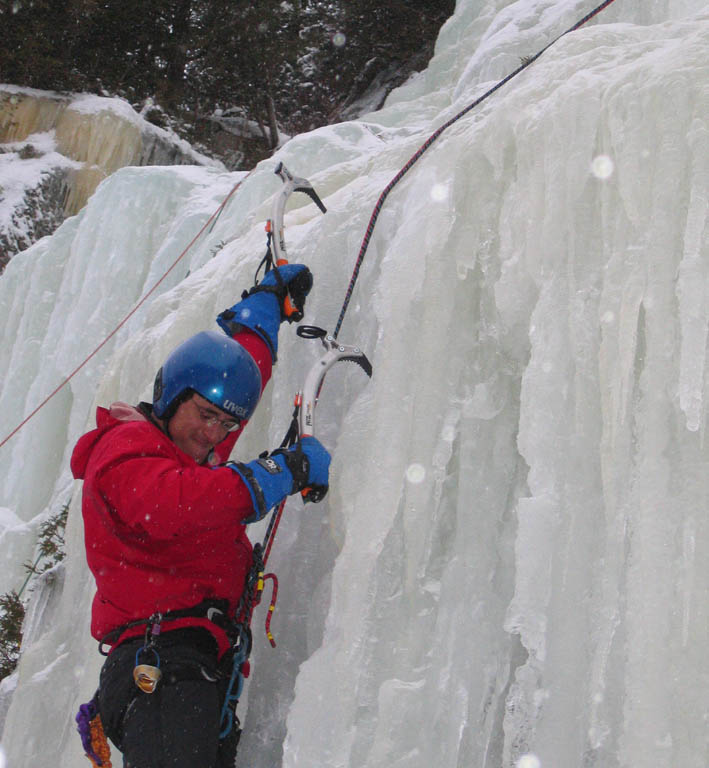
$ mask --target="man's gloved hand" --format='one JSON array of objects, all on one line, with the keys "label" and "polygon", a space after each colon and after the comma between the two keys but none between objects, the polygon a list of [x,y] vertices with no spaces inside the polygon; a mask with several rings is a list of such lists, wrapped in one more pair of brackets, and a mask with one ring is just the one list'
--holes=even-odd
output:
[{"label": "man's gloved hand", "polygon": [[329,453],[315,437],[306,436],[289,449],[279,449],[272,454],[282,454],[293,476],[293,488],[291,492],[305,491],[304,500],[318,502],[326,495],[329,483],[329,469],[331,458]]},{"label": "man's gloved hand", "polygon": [[302,320],[307,295],[312,287],[313,279],[310,270],[303,264],[287,264],[272,269],[265,275],[261,282],[243,295],[242,300],[219,315],[217,321],[220,326],[228,335],[233,336],[241,327],[245,327],[259,334],[269,346],[273,361],[277,360],[278,332],[282,320],[292,322]]},{"label": "man's gloved hand", "polygon": [[303,319],[305,303],[306,298],[312,288],[313,282],[312,272],[303,264],[286,264],[272,269],[263,277],[262,282],[251,291],[254,292],[267,290],[274,292],[278,298],[281,312],[281,321],[298,322]]},{"label": "man's gloved hand", "polygon": [[271,509],[278,504],[288,495],[307,490],[306,500],[320,501],[328,491],[330,454],[315,437],[307,436],[288,449],[279,449],[270,454],[245,464],[230,462],[226,466],[239,475],[249,490],[252,498],[255,514],[245,522],[253,522],[260,519]]}]

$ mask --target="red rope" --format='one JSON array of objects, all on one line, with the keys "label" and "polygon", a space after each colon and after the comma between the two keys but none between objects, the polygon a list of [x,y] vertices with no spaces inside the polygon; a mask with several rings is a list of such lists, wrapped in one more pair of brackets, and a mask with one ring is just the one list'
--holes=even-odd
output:
[{"label": "red rope", "polygon": [[536,54],[526,60],[516,69],[497,83],[485,93],[467,106],[435,131],[409,160],[390,182],[381,194],[374,208],[365,232],[356,261],[354,270],[346,292],[345,297],[333,336],[337,339],[357,280],[361,265],[368,247],[378,217],[385,201],[391,191],[411,168],[438,138],[444,131],[485,100],[535,61],[550,47],[564,36],[578,29],[611,4],[615,0],[606,0],[552,41]]},{"label": "red rope", "polygon": [[186,247],[167,270],[147,292],[134,307],[104,339],[44,400],[5,437],[0,444],[0,449],[55,396],[118,332],[148,299],[188,252],[210,224],[219,216],[229,200],[251,172],[234,186],[221,204]]},{"label": "red rope", "polygon": [[276,511],[272,526],[268,536],[268,540],[264,554],[263,560],[264,568],[270,554],[273,543],[282,515],[285,505],[286,499],[280,502],[278,509]]}]

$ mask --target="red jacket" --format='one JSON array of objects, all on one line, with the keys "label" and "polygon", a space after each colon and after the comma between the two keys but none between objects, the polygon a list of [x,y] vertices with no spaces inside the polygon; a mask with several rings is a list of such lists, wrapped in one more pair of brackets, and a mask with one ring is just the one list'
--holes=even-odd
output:
[{"label": "red jacket", "polygon": [[[228,599],[232,613],[238,604],[251,561],[252,550],[243,521],[254,513],[250,492],[236,473],[229,469],[204,467],[179,449],[163,432],[133,408],[117,403],[111,410],[97,409],[97,427],[80,438],[75,447],[70,465],[75,478],[84,480],[82,505],[88,566],[95,577],[97,591],[93,601],[91,632],[98,641],[108,633],[134,620],[147,618],[154,613],[193,607],[208,598]],[[252,333],[244,332],[235,336],[258,362],[264,388],[271,374],[271,359],[264,343]],[[229,646],[225,632],[205,618],[190,617],[163,624],[163,631],[185,626],[204,626],[216,637],[221,653]],[[220,460],[225,460],[239,435],[231,432],[216,451]],[[145,626],[127,632],[124,637],[143,634]]]}]

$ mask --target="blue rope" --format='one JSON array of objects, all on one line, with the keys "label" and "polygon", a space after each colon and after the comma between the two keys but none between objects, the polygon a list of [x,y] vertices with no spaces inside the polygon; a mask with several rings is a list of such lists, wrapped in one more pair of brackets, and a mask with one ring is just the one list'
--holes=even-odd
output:
[{"label": "blue rope", "polygon": [[222,707],[220,718],[220,725],[222,729],[219,735],[219,739],[223,739],[232,731],[234,718],[234,711],[243,691],[244,683],[244,676],[242,672],[242,666],[247,659],[248,653],[248,639],[245,628],[240,625],[238,644],[238,649],[234,655],[231,675]]}]

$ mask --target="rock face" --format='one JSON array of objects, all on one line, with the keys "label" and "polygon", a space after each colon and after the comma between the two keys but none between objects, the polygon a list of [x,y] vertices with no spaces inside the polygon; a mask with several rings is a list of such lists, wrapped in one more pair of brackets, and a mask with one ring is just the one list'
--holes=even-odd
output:
[{"label": "rock face", "polygon": [[46,234],[51,234],[62,221],[80,210],[102,180],[120,168],[127,166],[188,164],[220,165],[214,161],[194,151],[187,142],[180,140],[173,134],[146,121],[123,100],[85,95],[68,95],[2,85],[0,89],[0,271],[12,256]]}]

